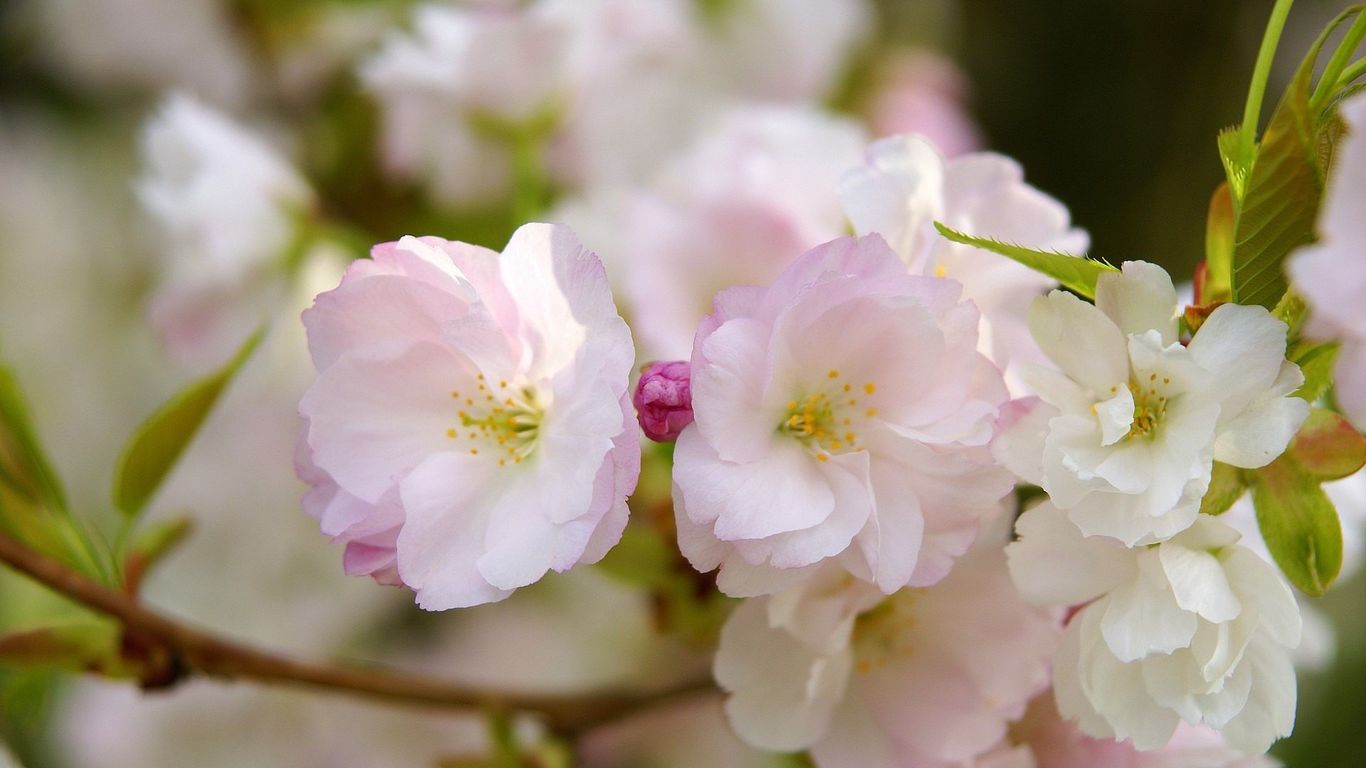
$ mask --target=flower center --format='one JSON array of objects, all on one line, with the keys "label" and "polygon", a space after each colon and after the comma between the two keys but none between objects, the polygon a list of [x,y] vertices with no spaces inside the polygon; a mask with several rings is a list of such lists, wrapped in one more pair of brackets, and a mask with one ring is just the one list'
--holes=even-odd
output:
[{"label": "flower center", "polygon": [[538,399],[536,390],[532,387],[510,388],[507,381],[500,381],[496,388],[486,383],[484,375],[477,375],[477,392],[463,394],[457,390],[451,391],[451,396],[466,406],[458,411],[459,424],[445,430],[448,439],[465,441],[469,445],[468,452],[473,456],[486,455],[496,457],[499,466],[520,463],[534,451],[544,410]]},{"label": "flower center", "polygon": [[913,651],[913,629],[916,624],[914,609],[916,589],[902,589],[856,619],[853,635],[853,648],[856,660],[856,669],[862,673],[867,673],[896,659],[908,657]]},{"label": "flower center", "polygon": [[873,418],[878,414],[875,408],[866,408],[859,417],[860,395],[871,396],[876,392],[876,384],[868,381],[857,391],[852,383],[840,383],[841,372],[833,368],[827,375],[829,387],[786,403],[786,414],[779,426],[780,431],[802,442],[817,452],[817,460],[826,461],[829,455],[859,450],[856,419]]},{"label": "flower center", "polygon": [[1150,437],[1155,431],[1165,416],[1168,403],[1166,388],[1172,382],[1169,377],[1159,378],[1158,373],[1151,373],[1145,383],[1139,378],[1131,379],[1128,385],[1134,401],[1134,409],[1133,420],[1127,438]]}]

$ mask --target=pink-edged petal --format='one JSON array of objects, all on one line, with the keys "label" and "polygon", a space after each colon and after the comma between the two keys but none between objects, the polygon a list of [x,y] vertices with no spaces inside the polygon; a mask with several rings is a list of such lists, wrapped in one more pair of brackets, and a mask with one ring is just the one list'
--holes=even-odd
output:
[{"label": "pink-edged petal", "polygon": [[756,461],[740,464],[728,462],[716,455],[698,429],[689,428],[680,436],[675,453],[674,481],[686,497],[690,518],[701,524],[713,524],[716,536],[722,540],[753,539],[812,527],[826,520],[834,512],[835,499],[826,476],[821,472],[814,457],[796,440],[777,440],[766,456]]},{"label": "pink-edged petal", "polygon": [[436,453],[405,477],[400,489],[407,518],[397,540],[398,566],[403,582],[416,591],[419,606],[428,610],[443,610],[499,601],[510,595],[512,590],[495,587],[480,572],[478,561],[484,551],[484,538],[496,499],[488,498],[485,488],[491,464],[476,457],[453,453]]},{"label": "pink-edged petal", "polygon": [[300,402],[300,412],[309,422],[307,441],[313,450],[313,460],[346,490],[366,501],[374,502],[428,455],[451,448],[447,430],[458,423],[457,407],[451,396],[452,389],[471,377],[466,363],[446,348],[425,342],[398,348],[377,349],[366,354],[350,353],[323,370]]}]

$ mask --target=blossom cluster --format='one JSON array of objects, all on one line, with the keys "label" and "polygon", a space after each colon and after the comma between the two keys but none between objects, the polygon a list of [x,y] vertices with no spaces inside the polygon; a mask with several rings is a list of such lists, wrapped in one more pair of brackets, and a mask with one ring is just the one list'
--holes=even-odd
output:
[{"label": "blossom cluster", "polygon": [[[818,2],[801,18],[756,0],[715,25],[688,2],[539,1],[418,7],[411,30],[389,33],[357,72],[379,109],[382,165],[391,178],[420,184],[437,203],[469,213],[504,204],[543,220],[518,226],[501,251],[441,237],[402,236],[353,261],[302,315],[315,376],[300,401],[296,472],[309,487],[302,506],[343,549],[344,571],[411,590],[422,609],[443,610],[500,602],[547,576],[604,560],[632,525],[670,542],[670,568],[732,599],[716,611],[714,674],[733,731],[758,750],[807,753],[821,768],[1046,768],[1270,765],[1263,753],[1294,728],[1297,649],[1309,628],[1267,541],[1208,503],[1225,472],[1244,483],[1285,456],[1318,402],[1366,428],[1366,325],[1355,297],[1366,289],[1359,258],[1366,98],[1350,99],[1315,243],[1292,256],[1288,271],[1311,317],[1303,335],[1289,313],[1232,301],[1189,308],[1165,268],[1137,259],[1113,268],[1079,256],[1091,244],[1064,204],[1028,183],[1018,162],[985,150],[959,107],[956,73],[929,59],[903,59],[865,122],[816,105],[833,87],[838,62],[869,21],[862,2]],[[240,334],[316,232],[315,191],[279,152],[241,126],[184,97],[173,97],[145,134],[150,168],[139,195],[179,258],[152,306],[162,333],[199,349]],[[1309,338],[1337,344],[1334,400],[1311,396],[1290,344]],[[1043,269],[1017,252],[1069,263]],[[651,468],[668,481],[645,491]]]}]

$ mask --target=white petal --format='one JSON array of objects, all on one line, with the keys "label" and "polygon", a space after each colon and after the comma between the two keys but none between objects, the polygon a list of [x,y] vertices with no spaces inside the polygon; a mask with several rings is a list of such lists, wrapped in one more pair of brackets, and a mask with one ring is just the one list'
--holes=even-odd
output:
[{"label": "white petal", "polygon": [[1012,580],[1024,597],[1035,604],[1069,606],[1084,603],[1135,577],[1136,564],[1132,554],[1117,541],[1102,537],[1086,537],[1050,503],[1044,502],[1023,514],[1015,524],[1019,539],[1005,548]]},{"label": "white petal", "polygon": [[1220,561],[1208,552],[1191,549],[1167,541],[1158,548],[1161,565],[1175,595],[1177,604],[1184,610],[1196,613],[1208,621],[1218,623],[1230,621],[1236,617],[1242,609],[1242,605],[1230,586]]},{"label": "white petal", "polygon": [[1216,460],[1242,468],[1256,468],[1264,466],[1283,453],[1286,447],[1309,414],[1310,404],[1301,398],[1280,395],[1276,390],[1294,391],[1303,381],[1303,375],[1293,363],[1285,362],[1278,380],[1288,380],[1288,389],[1274,384],[1271,391],[1256,399],[1242,412],[1230,420],[1224,421],[1219,428],[1214,447]]},{"label": "white petal", "polygon": [[1284,361],[1287,326],[1262,307],[1225,304],[1217,308],[1206,320],[1187,347],[1193,360],[1212,375],[1209,394],[1221,402],[1221,424],[1232,420],[1276,381]]},{"label": "white petal", "polygon": [[1144,550],[1138,553],[1138,577],[1112,591],[1101,625],[1107,646],[1120,662],[1137,661],[1152,653],[1168,653],[1189,646],[1199,623],[1196,614],[1181,609],[1166,579],[1156,552]]},{"label": "white petal", "polygon": [[1128,382],[1129,363],[1125,337],[1110,319],[1094,306],[1069,293],[1054,291],[1035,300],[1029,312],[1029,326],[1032,334],[1043,351],[1071,378],[1095,392],[1107,392],[1111,386],[1123,386]]},{"label": "white petal", "polygon": [[1133,424],[1135,412],[1135,405],[1132,393],[1128,387],[1119,389],[1113,397],[1096,403],[1094,408],[1102,430],[1102,445],[1110,446],[1127,436]]},{"label": "white petal", "polygon": [[1023,481],[1042,486],[1044,473],[1042,461],[1042,452],[1050,420],[1059,413],[1056,408],[1034,397],[1010,402],[1003,410],[998,433],[991,445],[993,457]]},{"label": "white petal", "polygon": [[858,234],[880,233],[907,265],[917,271],[925,266],[922,262],[935,235],[928,229],[933,221],[942,216],[944,161],[928,142],[914,136],[895,136],[877,141],[867,149],[867,166],[850,170],[840,182],[839,194],[847,214]]},{"label": "white petal", "polygon": [[1249,646],[1244,664],[1251,664],[1250,673],[1253,683],[1248,699],[1242,710],[1222,731],[1231,747],[1250,754],[1263,754],[1276,739],[1289,735],[1293,727],[1297,700],[1295,673],[1288,654],[1284,650],[1264,641],[1255,641]]},{"label": "white petal", "polygon": [[1096,288],[1096,306],[1116,323],[1123,334],[1141,334],[1150,330],[1158,330],[1164,346],[1177,342],[1177,321],[1178,305],[1176,293],[1170,275],[1159,266],[1141,261],[1131,261],[1123,263],[1121,272],[1104,272],[1098,278]]},{"label": "white petal", "polygon": [[714,674],[719,685],[730,693],[725,709],[735,730],[748,744],[772,751],[794,751],[807,748],[822,736],[829,724],[833,710],[844,694],[851,663],[849,652],[826,656],[814,653],[786,632],[769,626],[765,599],[747,600],[733,611],[722,631],[714,666]]},{"label": "white petal", "polygon": [[1287,648],[1295,648],[1300,644],[1303,625],[1298,603],[1289,586],[1276,568],[1246,547],[1232,547],[1223,557],[1223,565],[1234,590],[1248,607],[1256,612],[1260,630],[1267,632],[1269,638]]}]

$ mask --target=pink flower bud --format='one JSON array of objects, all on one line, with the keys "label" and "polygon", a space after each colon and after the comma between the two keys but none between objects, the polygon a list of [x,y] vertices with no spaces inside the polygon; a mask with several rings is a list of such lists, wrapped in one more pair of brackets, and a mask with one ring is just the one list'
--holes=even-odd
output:
[{"label": "pink flower bud", "polygon": [[690,385],[690,363],[686,361],[650,362],[643,371],[636,388],[633,399],[640,425],[647,437],[658,442],[670,442],[676,439],[683,429],[694,421]]}]

